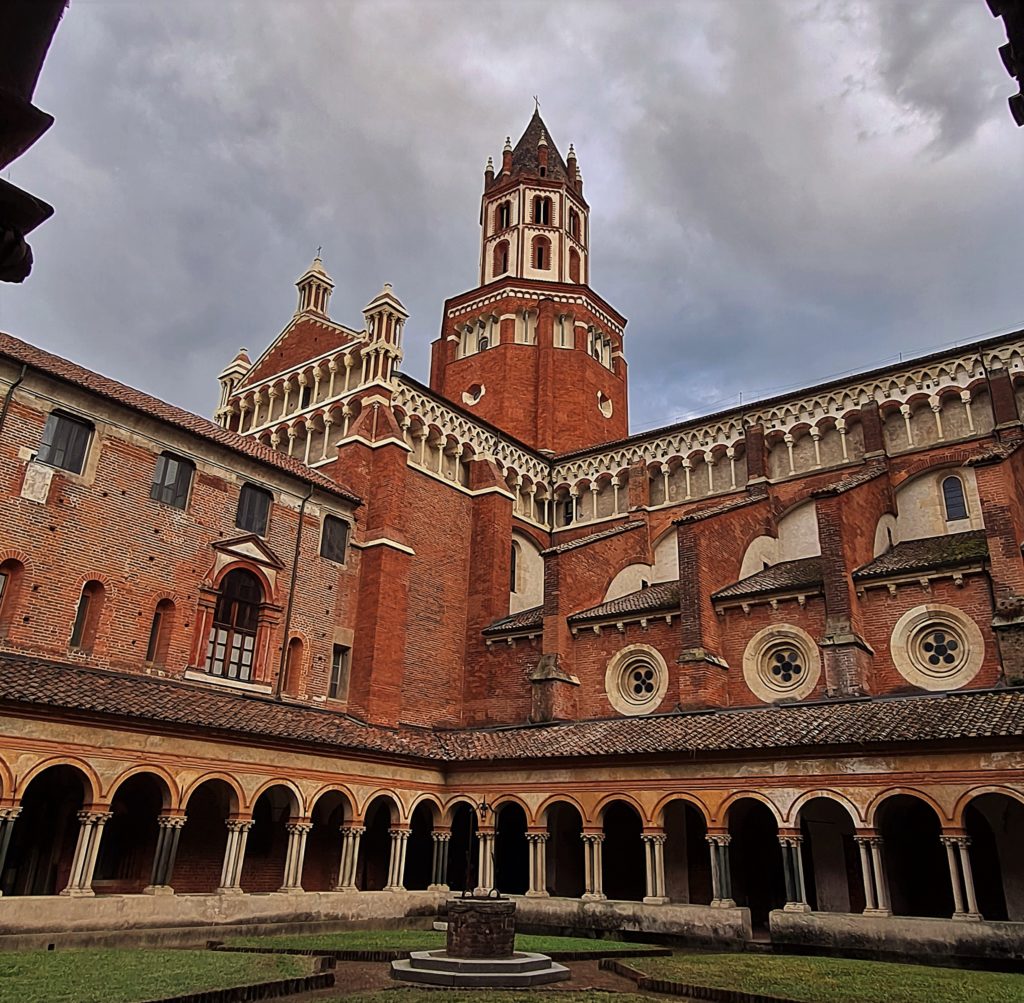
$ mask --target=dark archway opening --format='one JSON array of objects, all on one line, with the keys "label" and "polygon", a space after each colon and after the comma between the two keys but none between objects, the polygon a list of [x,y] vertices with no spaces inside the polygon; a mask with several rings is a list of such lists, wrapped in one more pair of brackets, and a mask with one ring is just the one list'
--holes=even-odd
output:
[{"label": "dark archway opening", "polygon": [[227,837],[226,819],[237,809],[235,793],[228,783],[220,779],[211,779],[204,782],[193,791],[185,807],[187,819],[181,834],[172,881],[172,885],[178,893],[206,893],[214,891],[220,883]]},{"label": "dark archway opening", "polygon": [[111,800],[111,816],[104,828],[93,878],[93,889],[98,894],[124,894],[141,892],[150,882],[158,834],[157,818],[167,801],[167,788],[163,780],[151,774],[142,773],[132,776],[119,786]]},{"label": "dark archway opening", "polygon": [[883,841],[884,867],[888,882],[892,912],[896,915],[931,917],[950,917],[954,909],[951,882],[945,848],[941,842],[941,826],[935,811],[924,801],[909,795],[896,795],[886,800],[879,808],[877,827]]},{"label": "dark archway opening", "polygon": [[318,797],[311,814],[312,828],[307,838],[306,851],[301,882],[306,891],[324,891],[333,889],[338,882],[342,843],[341,827],[352,817],[351,807],[345,795],[338,791],[329,791]]},{"label": "dark archway opening", "polygon": [[84,806],[87,783],[81,771],[71,766],[61,765],[45,769],[29,783],[22,800],[22,811],[14,825],[3,877],[3,894],[16,895],[55,895],[67,885],[79,829],[77,814]]},{"label": "dark archway opening", "polygon": [[584,849],[582,841],[582,818],[579,812],[573,805],[559,801],[547,809],[547,823],[549,835],[546,858],[547,866],[547,889],[552,896],[579,898],[584,893]]},{"label": "dark archway opening", "polygon": [[603,813],[603,828],[605,836],[602,855],[603,865],[603,890],[609,899],[641,901],[646,892],[645,848],[641,839],[643,826],[641,817],[631,805],[620,801],[613,801],[606,806]]},{"label": "dark archway opening", "polygon": [[408,890],[425,890],[432,881],[433,855],[433,837],[435,806],[428,802],[421,802],[414,811],[411,818],[410,834],[407,847],[404,886]]},{"label": "dark archway opening", "polygon": [[497,809],[495,849],[495,884],[498,890],[505,894],[524,894],[529,888],[529,847],[526,839],[527,821],[525,813],[521,806],[513,802],[507,802]]},{"label": "dark archway opening", "polygon": [[1024,921],[1024,804],[1006,795],[990,793],[973,798],[964,811],[964,826],[971,841],[969,852],[979,911],[986,920]]},{"label": "dark archway opening", "polygon": [[665,858],[666,894],[674,902],[698,904],[709,904],[713,896],[709,848],[706,840],[707,828],[703,815],[694,805],[683,800],[669,802],[664,811],[663,822],[666,838],[664,850]]},{"label": "dark archway opening", "polygon": [[477,876],[476,841],[475,837],[477,826],[476,813],[470,805],[462,802],[455,807],[452,814],[451,837],[448,848],[448,884],[452,891],[471,891],[476,885]]},{"label": "dark archway opening", "polygon": [[378,797],[371,804],[367,810],[358,868],[359,874],[357,886],[362,891],[375,891],[385,889],[389,875],[391,844],[390,832],[392,825],[393,804],[387,797]]},{"label": "dark archway opening", "polygon": [[240,884],[245,892],[264,892],[275,891],[284,885],[284,870],[288,844],[288,833],[286,827],[295,813],[295,796],[291,790],[281,785],[275,785],[264,791],[253,806],[253,825],[249,832],[245,853]]},{"label": "dark archway opening", "polygon": [[804,841],[801,848],[808,902],[813,910],[831,912],[863,912],[865,904],[863,877],[853,821],[845,808],[830,798],[818,797],[805,803],[799,812],[800,826]]},{"label": "dark archway opening", "polygon": [[732,838],[729,850],[733,897],[737,904],[749,908],[753,927],[767,928],[769,912],[785,905],[785,883],[777,823],[770,809],[761,802],[750,798],[743,798],[732,805],[728,811],[729,832]]}]

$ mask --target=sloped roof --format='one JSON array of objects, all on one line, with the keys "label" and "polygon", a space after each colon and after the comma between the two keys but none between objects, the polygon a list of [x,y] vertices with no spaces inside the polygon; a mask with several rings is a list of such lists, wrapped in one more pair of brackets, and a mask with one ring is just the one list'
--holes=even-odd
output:
[{"label": "sloped roof", "polygon": [[852,578],[856,581],[876,579],[897,575],[976,563],[988,556],[987,540],[984,531],[969,532],[902,542],[895,545],[886,553],[853,572]]},{"label": "sloped roof", "polygon": [[600,531],[576,538],[565,543],[554,546],[542,551],[543,555],[564,553],[587,546],[595,542],[645,527],[646,525],[643,521],[635,520]]},{"label": "sloped roof", "polygon": [[777,592],[820,588],[823,583],[822,559],[818,557],[811,557],[791,561],[781,562],[754,574],[714,593],[711,598],[714,600],[747,598]]},{"label": "sloped roof", "polygon": [[529,609],[517,612],[493,622],[482,631],[483,635],[505,634],[542,627],[543,621],[543,607],[539,605]]},{"label": "sloped roof", "polygon": [[366,724],[339,712],[276,701],[267,697],[148,676],[132,675],[19,655],[0,654],[0,703],[81,712],[247,736],[454,763],[485,760],[540,759],[668,753],[707,753],[846,745],[859,750],[869,745],[988,738],[1024,738],[1024,688],[827,702],[472,730],[434,730],[409,727],[389,728]]},{"label": "sloped roof", "polygon": [[546,178],[563,182],[569,181],[567,168],[563,159],[555,144],[550,132],[540,116],[539,110],[535,110],[527,127],[513,150],[512,161],[512,177],[523,174],[539,177],[539,161],[537,153],[539,140],[543,134],[547,142],[548,157]]},{"label": "sloped roof", "polygon": [[570,623],[591,622],[615,616],[677,609],[679,605],[679,582],[662,582],[633,592],[572,615],[568,619]]},{"label": "sloped roof", "polygon": [[0,355],[58,380],[76,386],[161,422],[167,423],[222,447],[288,474],[323,491],[342,498],[356,505],[361,504],[361,499],[343,486],[306,466],[298,460],[273,450],[250,437],[244,437],[225,429],[211,421],[90,370],[61,357],[43,350],[0,331]]}]

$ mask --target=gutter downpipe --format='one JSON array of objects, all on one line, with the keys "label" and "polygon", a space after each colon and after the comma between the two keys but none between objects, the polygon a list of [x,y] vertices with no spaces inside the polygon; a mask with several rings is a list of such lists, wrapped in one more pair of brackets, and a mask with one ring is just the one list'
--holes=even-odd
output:
[{"label": "gutter downpipe", "polygon": [[293,610],[294,594],[303,528],[303,522],[306,506],[314,491],[314,485],[310,483],[308,492],[302,500],[299,510],[297,533],[292,565],[283,634],[283,638],[277,683],[275,690],[275,699],[280,699],[282,695],[285,670],[289,644],[289,636]]},{"label": "gutter downpipe", "polygon": [[28,367],[27,363],[24,363],[19,374],[15,381],[8,387],[0,412],[0,432],[2,432],[9,409],[10,403],[17,388],[24,380]]}]

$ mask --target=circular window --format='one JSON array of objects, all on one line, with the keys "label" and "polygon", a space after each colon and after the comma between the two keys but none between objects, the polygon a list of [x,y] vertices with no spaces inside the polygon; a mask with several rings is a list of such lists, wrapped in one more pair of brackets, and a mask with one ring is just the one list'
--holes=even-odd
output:
[{"label": "circular window", "polygon": [[752,693],[765,702],[789,699],[802,699],[813,691],[820,676],[820,658],[817,645],[811,636],[801,629],[791,625],[779,625],[761,629],[749,642],[744,655],[744,678]]},{"label": "circular window", "polygon": [[658,651],[652,647],[638,644],[622,650],[610,660],[606,673],[605,687],[609,700],[614,708],[622,714],[633,715],[652,713],[659,707],[666,694],[668,686],[668,672],[664,660]]},{"label": "circular window", "polygon": [[930,690],[942,690],[958,688],[970,682],[980,669],[984,654],[984,641],[978,625],[958,609],[940,604],[927,604],[910,610],[897,621],[891,639],[891,654],[897,670],[913,685]]}]

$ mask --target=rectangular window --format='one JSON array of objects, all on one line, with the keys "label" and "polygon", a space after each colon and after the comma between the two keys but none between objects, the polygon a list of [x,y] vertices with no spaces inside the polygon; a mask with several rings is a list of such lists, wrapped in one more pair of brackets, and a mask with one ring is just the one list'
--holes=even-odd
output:
[{"label": "rectangular window", "polygon": [[349,525],[345,520],[335,516],[326,515],[324,519],[320,550],[321,556],[334,562],[341,564],[345,562],[349,531]]},{"label": "rectangular window", "polygon": [[333,650],[331,674],[328,690],[328,698],[346,700],[348,695],[350,667],[350,647],[342,645],[334,645]]},{"label": "rectangular window", "polygon": [[186,507],[194,467],[192,463],[168,453],[159,455],[156,461],[150,495],[151,499],[182,509]]},{"label": "rectangular window", "polygon": [[89,423],[55,412],[48,416],[36,459],[40,462],[75,473],[81,473],[83,468],[92,428]]},{"label": "rectangular window", "polygon": [[266,534],[269,513],[272,497],[269,492],[250,484],[244,484],[241,489],[236,517],[236,527],[261,536]]}]

